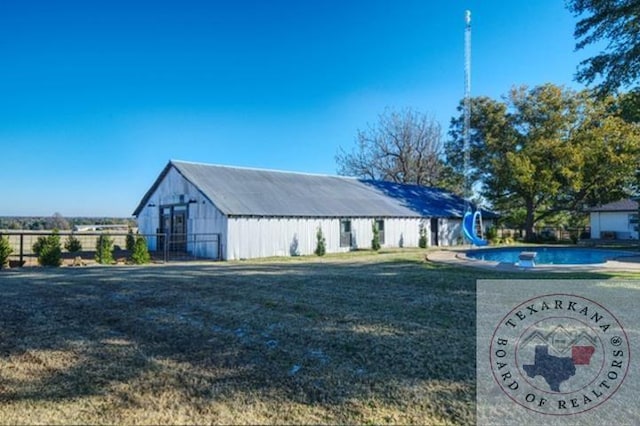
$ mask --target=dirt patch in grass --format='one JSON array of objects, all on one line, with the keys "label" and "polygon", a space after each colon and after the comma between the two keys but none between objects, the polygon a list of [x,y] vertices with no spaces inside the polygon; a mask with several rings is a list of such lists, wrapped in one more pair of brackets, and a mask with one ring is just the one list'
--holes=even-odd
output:
[{"label": "dirt patch in grass", "polygon": [[421,252],[407,252],[274,261],[169,265],[140,267],[32,268],[0,272],[0,424],[191,424],[324,423],[469,424],[475,419],[475,284],[477,272],[425,263]]}]

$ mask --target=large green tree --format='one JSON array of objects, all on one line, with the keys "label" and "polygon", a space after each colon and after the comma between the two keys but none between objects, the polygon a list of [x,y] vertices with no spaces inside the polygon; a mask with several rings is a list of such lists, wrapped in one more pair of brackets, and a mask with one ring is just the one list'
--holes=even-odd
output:
[{"label": "large green tree", "polygon": [[[550,84],[532,88],[515,87],[500,101],[484,97],[471,99],[472,107],[469,154],[470,158],[469,171],[472,180],[480,183],[482,194],[497,210],[507,214],[521,215],[527,236],[532,237],[535,224],[563,212],[580,210],[584,205],[593,205],[618,199],[626,195],[633,182],[635,170],[640,158],[640,132],[637,125],[626,121],[617,114],[617,99],[609,98],[603,100],[591,97],[588,92],[576,92]],[[452,120],[446,151],[449,162],[459,173],[463,173],[463,114]]]},{"label": "large green tree", "polygon": [[640,0],[567,0],[567,6],[579,20],[576,25],[574,35],[577,41],[576,48],[581,49],[590,45],[599,44],[604,46],[602,51],[582,62],[576,76],[579,81],[589,84],[597,82],[596,87],[601,94],[613,93],[621,87],[631,87],[636,86],[640,75]]},{"label": "large green tree", "polygon": [[[590,85],[595,82],[596,92],[601,96],[613,93],[621,88],[631,88],[630,92],[623,94],[618,109],[619,115],[628,122],[640,123],[640,88],[638,84],[640,76],[640,0],[567,0],[567,6],[579,20],[576,25],[574,35],[577,41],[576,48],[581,49],[590,45],[599,44],[605,46],[599,53],[581,62],[576,78],[580,81]],[[640,196],[640,166],[636,171],[635,196]]]}]

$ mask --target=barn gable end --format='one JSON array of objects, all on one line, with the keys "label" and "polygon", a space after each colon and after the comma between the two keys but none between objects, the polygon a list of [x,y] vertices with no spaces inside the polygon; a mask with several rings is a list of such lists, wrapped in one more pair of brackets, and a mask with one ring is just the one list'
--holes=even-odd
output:
[{"label": "barn gable end", "polygon": [[[175,234],[175,238],[185,245],[184,249],[195,256],[206,258],[219,258],[223,257],[222,249],[227,235],[227,218],[195,185],[190,182],[174,167],[167,167],[136,209],[140,233],[148,235],[161,234]],[[165,242],[161,237],[148,239],[149,249],[154,250],[160,250]],[[184,221],[184,231],[176,228],[175,224],[177,215]],[[212,241],[217,238],[219,242]]]}]

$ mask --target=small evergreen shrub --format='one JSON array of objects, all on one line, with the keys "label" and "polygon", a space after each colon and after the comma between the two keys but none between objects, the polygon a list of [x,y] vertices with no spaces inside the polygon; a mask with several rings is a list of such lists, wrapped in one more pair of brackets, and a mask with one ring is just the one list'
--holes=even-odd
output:
[{"label": "small evergreen shrub", "polygon": [[371,246],[372,250],[377,251],[381,249],[379,230],[376,222],[374,219],[372,226],[373,237],[371,242]]},{"label": "small evergreen shrub", "polygon": [[40,253],[45,243],[45,237],[39,237],[36,241],[32,246],[32,250],[33,252],[36,256],[40,256]]},{"label": "small evergreen shrub", "polygon": [[53,230],[51,235],[44,237],[39,237],[32,247],[32,248],[38,259],[38,263],[43,266],[50,266],[57,267],[61,265],[62,261],[62,252],[60,238],[57,230]]},{"label": "small evergreen shrub", "polygon": [[418,243],[420,248],[427,248],[427,231],[425,225],[421,222],[419,229],[419,243]]},{"label": "small evergreen shrub", "polygon": [[114,241],[110,237],[108,234],[101,234],[98,238],[96,244],[96,252],[95,259],[97,263],[104,264],[110,264],[114,262],[113,255],[113,245]]},{"label": "small evergreen shrub", "polygon": [[151,262],[151,257],[148,249],[146,240],[143,236],[139,235],[135,239],[135,241],[131,256],[131,261],[136,264],[145,264]]},{"label": "small evergreen shrub", "polygon": [[126,248],[129,252],[133,252],[135,247],[136,239],[136,238],[133,232],[133,230],[130,225],[128,228],[128,232],[126,238]]},{"label": "small evergreen shrub", "polygon": [[65,242],[64,247],[69,253],[76,253],[82,250],[82,245],[79,239],[73,235],[71,234],[70,234]]},{"label": "small evergreen shrub", "polygon": [[0,235],[0,269],[7,267],[9,262],[8,259],[9,257],[13,251],[13,250],[7,237]]},{"label": "small evergreen shrub", "polygon": [[317,256],[324,256],[326,252],[326,242],[324,237],[322,231],[321,227],[319,225],[316,236],[317,241],[316,248],[314,252]]}]

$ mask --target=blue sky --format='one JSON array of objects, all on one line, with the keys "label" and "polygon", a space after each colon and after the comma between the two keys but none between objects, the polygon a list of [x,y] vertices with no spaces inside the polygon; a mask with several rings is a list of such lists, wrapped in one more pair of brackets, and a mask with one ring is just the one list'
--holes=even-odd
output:
[{"label": "blue sky", "polygon": [[387,0],[337,1],[332,0],[136,1],[51,1],[5,0],[0,3],[0,215],[8,215],[129,216],[169,159],[330,174],[336,174],[335,154],[340,146],[351,149],[358,129],[374,123],[383,109],[411,107],[434,116],[446,130],[464,91],[464,10],[472,10],[472,95],[499,98],[514,85],[536,85],[550,82],[580,89],[573,79],[577,64],[591,52],[574,52],[573,30],[576,20],[560,0],[513,1],[501,0]]}]

